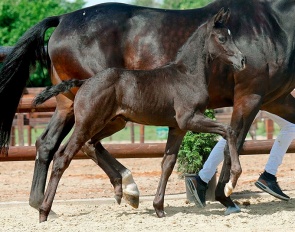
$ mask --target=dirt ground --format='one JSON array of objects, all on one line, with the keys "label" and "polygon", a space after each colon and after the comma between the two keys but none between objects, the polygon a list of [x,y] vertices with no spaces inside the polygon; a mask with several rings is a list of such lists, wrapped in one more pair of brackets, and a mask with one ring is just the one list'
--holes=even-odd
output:
[{"label": "dirt ground", "polygon": [[[239,180],[238,185],[232,197],[242,209],[241,213],[228,216],[223,216],[224,208],[219,202],[208,202],[207,207],[202,210],[186,200],[184,180],[179,178],[175,170],[169,180],[166,193],[165,204],[166,217],[160,219],[156,217],[152,204],[153,199],[161,172],[160,164],[162,160],[158,158],[144,159],[120,159],[122,163],[131,170],[141,193],[141,201],[138,209],[133,209],[123,202],[118,206],[113,199],[113,189],[106,175],[90,160],[74,160],[63,176],[59,185],[52,208],[55,214],[50,215],[47,222],[39,224],[37,211],[28,206],[28,201],[33,171],[34,163],[30,161],[12,162],[0,162],[0,187],[1,191],[0,198],[0,231],[41,231],[45,230],[56,231],[156,231],[188,231],[193,229],[199,231],[295,231],[295,200],[293,199],[287,202],[283,202],[267,194],[263,193],[253,185],[262,171],[269,155],[258,155],[254,156],[240,156],[243,169],[243,173]],[[278,181],[281,187],[291,198],[295,198],[295,154],[286,154],[278,173]]]}]

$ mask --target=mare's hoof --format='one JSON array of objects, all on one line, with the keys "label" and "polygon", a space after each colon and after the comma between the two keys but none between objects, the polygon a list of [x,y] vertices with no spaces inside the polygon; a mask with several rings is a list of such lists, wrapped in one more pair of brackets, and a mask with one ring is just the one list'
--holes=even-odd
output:
[{"label": "mare's hoof", "polygon": [[39,209],[40,205],[29,202],[29,205],[33,208],[39,211]]},{"label": "mare's hoof", "polygon": [[233,189],[234,189],[231,181],[230,181],[225,185],[224,189],[224,193],[226,197],[229,197],[233,191]]},{"label": "mare's hoof", "polygon": [[124,191],[123,196],[124,200],[131,206],[134,208],[138,208],[139,204],[139,195],[132,195],[128,194],[125,192]]},{"label": "mare's hoof", "polygon": [[[31,197],[29,200],[29,205],[33,208],[39,211],[40,206],[42,205],[43,199],[42,197],[42,201],[40,197],[40,200],[31,200]],[[36,199],[35,197],[34,199]]]},{"label": "mare's hoof", "polygon": [[235,203],[235,206],[229,206],[226,210],[224,214],[225,216],[235,213],[240,213],[241,211],[241,210]]}]

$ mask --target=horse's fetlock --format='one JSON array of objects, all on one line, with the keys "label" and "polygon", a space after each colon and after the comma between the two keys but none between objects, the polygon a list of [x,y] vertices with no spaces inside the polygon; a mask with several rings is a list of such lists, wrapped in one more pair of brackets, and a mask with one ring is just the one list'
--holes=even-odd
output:
[{"label": "horse's fetlock", "polygon": [[111,181],[114,186],[121,186],[122,184],[122,178],[113,178]]}]

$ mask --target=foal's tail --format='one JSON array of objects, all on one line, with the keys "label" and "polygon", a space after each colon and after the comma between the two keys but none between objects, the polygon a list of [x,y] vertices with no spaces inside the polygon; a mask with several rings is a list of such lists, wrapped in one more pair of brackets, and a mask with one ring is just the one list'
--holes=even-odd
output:
[{"label": "foal's tail", "polygon": [[3,66],[0,72],[0,105],[1,109],[0,118],[0,153],[7,153],[8,149],[8,145],[10,137],[10,133],[13,119],[16,112],[19,101],[21,97],[27,81],[29,78],[30,66],[35,65],[36,61],[40,60],[42,66],[49,67],[50,62],[44,47],[44,35],[46,30],[51,27],[56,27],[60,21],[60,16],[53,16],[45,19],[31,28],[21,37],[12,50],[12,52],[8,55],[4,61]]},{"label": "foal's tail", "polygon": [[41,104],[47,100],[54,96],[56,96],[61,93],[69,91],[71,88],[75,87],[79,87],[87,80],[83,80],[71,79],[72,80],[64,81],[56,85],[48,87],[35,97],[34,102],[33,100],[33,105],[36,106]]}]

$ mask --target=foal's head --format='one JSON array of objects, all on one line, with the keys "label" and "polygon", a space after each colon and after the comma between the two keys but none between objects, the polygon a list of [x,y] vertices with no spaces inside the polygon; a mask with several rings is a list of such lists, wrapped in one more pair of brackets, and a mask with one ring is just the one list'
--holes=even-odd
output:
[{"label": "foal's head", "polygon": [[206,41],[207,45],[208,52],[211,58],[215,59],[219,59],[226,64],[231,65],[237,70],[241,70],[245,68],[245,58],[233,41],[232,36],[230,30],[226,26],[228,20],[230,16],[230,10],[224,11],[223,8],[207,23],[207,30],[208,40]]}]

